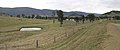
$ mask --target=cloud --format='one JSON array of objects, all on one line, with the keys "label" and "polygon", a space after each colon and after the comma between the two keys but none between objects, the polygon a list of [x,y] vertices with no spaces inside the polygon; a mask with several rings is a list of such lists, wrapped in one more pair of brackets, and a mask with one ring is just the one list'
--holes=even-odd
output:
[{"label": "cloud", "polygon": [[[99,13],[104,13],[112,10],[112,8],[108,8],[106,4],[104,4],[108,1],[106,0],[101,0],[103,1],[99,0],[61,0],[57,1],[59,0],[55,0],[50,2],[49,3],[53,9],[59,9],[66,11],[81,11],[86,12]],[[53,8],[53,7],[54,7],[55,8]]]},{"label": "cloud", "polygon": [[120,3],[120,0],[0,0],[0,6],[3,7],[30,7],[40,9],[59,9],[65,11],[81,11],[86,12],[99,13],[103,13],[113,10],[118,9],[116,10],[120,10],[120,5],[119,7]]},{"label": "cloud", "polygon": [[103,0],[105,1],[101,1],[103,5],[104,5],[108,8],[119,9],[120,9],[120,0]]},{"label": "cloud", "polygon": [[53,7],[58,8],[66,10],[72,10],[77,8],[81,8],[85,7],[83,8],[93,7],[97,5],[98,0],[94,1],[96,0],[59,0],[61,1],[56,1],[52,2],[52,6],[55,6]]}]

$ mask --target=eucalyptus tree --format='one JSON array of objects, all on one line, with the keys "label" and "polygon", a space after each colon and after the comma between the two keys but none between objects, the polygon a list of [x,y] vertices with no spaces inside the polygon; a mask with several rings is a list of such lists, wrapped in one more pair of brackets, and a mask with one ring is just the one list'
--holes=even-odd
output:
[{"label": "eucalyptus tree", "polygon": [[88,14],[87,17],[88,17],[90,22],[95,21],[95,15],[93,14]]},{"label": "eucalyptus tree", "polygon": [[60,27],[62,27],[63,22],[64,18],[63,17],[64,15],[62,10],[57,10],[58,21],[60,22]]},{"label": "eucalyptus tree", "polygon": [[55,23],[55,19],[56,11],[57,10],[52,11],[53,23]]},{"label": "eucalyptus tree", "polygon": [[76,22],[76,26],[79,22],[79,17],[75,17],[74,19]]},{"label": "eucalyptus tree", "polygon": [[83,15],[81,15],[82,19],[83,24],[85,20],[85,16]]}]

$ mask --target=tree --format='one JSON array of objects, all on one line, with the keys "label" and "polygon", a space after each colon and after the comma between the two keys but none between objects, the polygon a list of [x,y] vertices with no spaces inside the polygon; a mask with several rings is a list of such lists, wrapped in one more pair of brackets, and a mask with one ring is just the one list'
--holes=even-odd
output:
[{"label": "tree", "polygon": [[24,19],[25,15],[24,14],[21,15]]},{"label": "tree", "polygon": [[87,17],[88,17],[90,22],[94,21],[95,19],[95,15],[93,14],[88,14]]},{"label": "tree", "polygon": [[45,15],[45,19],[48,19],[47,15],[46,17]]},{"label": "tree", "polygon": [[28,18],[28,16],[24,16],[24,18]]},{"label": "tree", "polygon": [[74,19],[76,22],[76,26],[79,22],[79,19],[80,18],[76,17]]},{"label": "tree", "polygon": [[53,19],[53,23],[55,23],[55,20],[56,10],[52,12]]},{"label": "tree", "polygon": [[37,19],[41,19],[41,16],[40,15],[36,15],[35,19],[36,18]]},{"label": "tree", "polygon": [[82,18],[83,24],[85,20],[85,17],[86,16],[82,15],[81,14]]},{"label": "tree", "polygon": [[20,18],[20,15],[18,13],[17,17]]},{"label": "tree", "polygon": [[116,20],[120,20],[120,16],[114,16],[115,21]]},{"label": "tree", "polygon": [[31,16],[26,17],[29,18],[31,18]]},{"label": "tree", "polygon": [[10,17],[13,17],[13,15],[10,15]]},{"label": "tree", "polygon": [[60,23],[60,27],[62,27],[63,21],[63,11],[61,10],[57,10],[58,20]]},{"label": "tree", "polygon": [[31,18],[33,19],[35,16],[33,13]]}]

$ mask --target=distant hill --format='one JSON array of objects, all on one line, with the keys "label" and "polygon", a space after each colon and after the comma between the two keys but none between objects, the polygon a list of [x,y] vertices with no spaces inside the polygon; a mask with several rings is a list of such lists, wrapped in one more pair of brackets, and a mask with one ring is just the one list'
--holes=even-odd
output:
[{"label": "distant hill", "polygon": [[[22,7],[10,8],[4,8],[0,7],[0,12],[6,13],[12,15],[22,14],[29,15],[33,14],[44,15],[51,16],[52,15],[52,11],[53,11],[55,10],[45,9],[38,9],[26,7]],[[70,16],[73,15],[71,16],[75,15],[76,16],[81,15],[85,15],[92,14],[99,15],[101,14],[93,13],[89,13],[77,11],[72,11],[70,12],[64,12],[65,17],[66,16]]]},{"label": "distant hill", "polygon": [[0,11],[0,16],[8,16],[10,14],[5,13],[1,13]]},{"label": "distant hill", "polygon": [[120,16],[120,11],[113,10],[111,11],[103,14],[101,15],[113,16]]},{"label": "distant hill", "polygon": [[96,14],[94,15],[99,16],[101,14],[94,13],[90,13],[78,11],[72,11],[70,12],[64,12],[64,15],[70,16],[74,16],[85,15],[85,16],[89,14]]}]

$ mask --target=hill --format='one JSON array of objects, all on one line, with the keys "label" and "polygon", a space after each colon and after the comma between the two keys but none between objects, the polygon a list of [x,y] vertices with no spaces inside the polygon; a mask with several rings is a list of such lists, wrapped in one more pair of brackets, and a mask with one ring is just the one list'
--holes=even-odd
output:
[{"label": "hill", "polygon": [[[27,7],[23,7],[9,8],[4,8],[0,7],[0,12],[6,13],[12,15],[23,14],[27,15],[34,14],[44,15],[51,16],[52,15],[52,11],[53,11],[55,10],[45,9],[38,9]],[[91,14],[100,15],[96,13],[90,13],[78,11],[72,11],[70,12],[64,12],[65,17],[66,16],[71,16],[69,15],[73,14],[86,15]],[[77,15],[75,15],[75,16],[76,16]]]},{"label": "hill", "polygon": [[113,10],[111,11],[103,14],[101,15],[113,16],[120,16],[120,11]]}]

